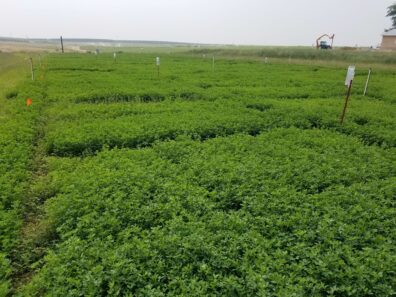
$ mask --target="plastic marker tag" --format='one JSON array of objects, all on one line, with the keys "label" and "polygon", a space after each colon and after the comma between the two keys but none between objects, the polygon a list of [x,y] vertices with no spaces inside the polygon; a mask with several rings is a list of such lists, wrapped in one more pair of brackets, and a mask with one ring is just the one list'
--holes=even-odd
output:
[{"label": "plastic marker tag", "polygon": [[354,78],[355,74],[355,66],[349,66],[347,73],[346,79],[345,81],[345,85],[348,86],[349,86],[351,82]]},{"label": "plastic marker tag", "polygon": [[29,107],[32,103],[32,99],[31,98],[27,98],[26,103],[27,107]]},{"label": "plastic marker tag", "polygon": [[156,65],[159,66],[160,66],[160,57],[156,57]]}]

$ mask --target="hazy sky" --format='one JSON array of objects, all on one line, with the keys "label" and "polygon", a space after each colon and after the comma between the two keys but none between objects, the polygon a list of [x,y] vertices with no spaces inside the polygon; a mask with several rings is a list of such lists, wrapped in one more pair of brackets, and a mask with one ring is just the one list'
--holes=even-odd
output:
[{"label": "hazy sky", "polygon": [[380,41],[383,30],[391,25],[390,19],[385,17],[387,7],[396,1],[396,0],[186,0],[32,0],[0,0],[0,36],[40,38],[50,38],[62,35],[66,38],[95,38],[172,41],[231,44],[282,45],[312,45],[318,36],[325,33],[335,33],[335,45],[377,45]]}]

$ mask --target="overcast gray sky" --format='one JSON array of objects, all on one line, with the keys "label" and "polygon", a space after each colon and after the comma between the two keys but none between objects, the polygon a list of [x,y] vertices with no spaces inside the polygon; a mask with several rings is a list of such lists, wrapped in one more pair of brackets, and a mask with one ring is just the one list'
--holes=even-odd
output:
[{"label": "overcast gray sky", "polygon": [[173,41],[232,44],[273,45],[311,45],[319,35],[326,33],[336,33],[335,45],[377,45],[380,41],[383,30],[391,25],[390,19],[385,17],[387,7],[396,0],[223,0],[74,0],[0,0],[0,36],[40,38],[50,38],[62,35],[66,38],[95,38]]}]

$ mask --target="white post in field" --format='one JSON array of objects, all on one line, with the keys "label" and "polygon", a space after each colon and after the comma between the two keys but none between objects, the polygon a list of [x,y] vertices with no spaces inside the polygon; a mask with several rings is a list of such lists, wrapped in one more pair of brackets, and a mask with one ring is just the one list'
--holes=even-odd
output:
[{"label": "white post in field", "polygon": [[34,80],[34,72],[33,61],[32,57],[29,58],[30,62],[31,70],[31,76],[33,82]]},{"label": "white post in field", "polygon": [[156,61],[157,71],[157,75],[159,78],[160,72],[160,57],[156,57]]},{"label": "white post in field", "polygon": [[369,70],[367,80],[366,82],[364,91],[363,96],[365,96],[367,92],[368,87],[371,75],[371,71],[372,71],[370,67]]}]

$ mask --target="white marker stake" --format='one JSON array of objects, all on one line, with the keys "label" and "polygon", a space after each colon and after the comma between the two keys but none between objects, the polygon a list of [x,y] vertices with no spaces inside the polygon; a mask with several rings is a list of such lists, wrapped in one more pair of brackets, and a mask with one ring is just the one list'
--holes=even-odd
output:
[{"label": "white marker stake", "polygon": [[156,57],[156,62],[157,70],[158,78],[160,74],[160,57]]},{"label": "white marker stake", "polygon": [[367,92],[369,82],[371,75],[371,68],[369,68],[368,76],[367,79],[365,87],[363,96],[365,96]]},{"label": "white marker stake", "polygon": [[115,51],[113,54],[113,58],[115,63],[117,62],[117,55]]},{"label": "white marker stake", "polygon": [[29,61],[30,59],[31,72],[31,76],[33,82],[34,80],[34,69],[33,64],[33,60],[30,56]]},{"label": "white marker stake", "polygon": [[264,61],[266,65],[268,62],[268,57],[267,58],[266,56]]},{"label": "white marker stake", "polygon": [[344,105],[342,113],[340,119],[340,124],[343,125],[344,120],[348,103],[351,93],[352,85],[355,74],[355,66],[349,66],[346,77],[345,84],[348,88],[348,89]]}]

